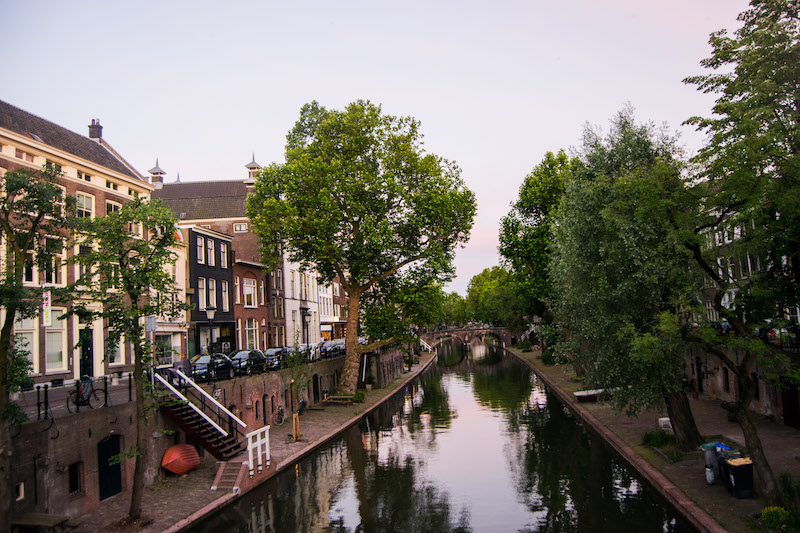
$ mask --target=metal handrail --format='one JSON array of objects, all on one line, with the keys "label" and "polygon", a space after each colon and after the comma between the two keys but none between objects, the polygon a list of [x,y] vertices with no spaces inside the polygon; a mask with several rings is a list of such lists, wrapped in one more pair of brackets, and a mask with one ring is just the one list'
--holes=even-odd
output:
[{"label": "metal handrail", "polygon": [[176,396],[187,403],[186,404],[202,417],[224,436],[228,436],[228,433],[206,415],[203,411],[199,409],[192,403],[181,393],[176,389],[166,380],[156,372],[155,377],[164,385]]},{"label": "metal handrail", "polygon": [[222,411],[238,423],[242,428],[247,428],[246,424],[232,413],[215,399],[199,386],[190,378],[180,370],[176,368],[169,369],[176,374],[193,387]]},{"label": "metal handrail", "polygon": [[431,352],[433,352],[433,348],[426,342],[421,338],[419,340],[421,345],[428,351]]}]

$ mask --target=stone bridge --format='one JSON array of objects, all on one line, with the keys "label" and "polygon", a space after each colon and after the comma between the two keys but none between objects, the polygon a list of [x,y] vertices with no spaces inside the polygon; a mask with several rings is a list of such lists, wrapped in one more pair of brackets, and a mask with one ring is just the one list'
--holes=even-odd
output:
[{"label": "stone bridge", "polygon": [[456,328],[432,331],[419,335],[424,341],[433,346],[445,340],[454,338],[460,340],[463,344],[468,344],[475,340],[482,340],[486,337],[493,337],[499,340],[502,346],[511,346],[516,339],[509,331],[504,328],[493,327],[491,328]]}]

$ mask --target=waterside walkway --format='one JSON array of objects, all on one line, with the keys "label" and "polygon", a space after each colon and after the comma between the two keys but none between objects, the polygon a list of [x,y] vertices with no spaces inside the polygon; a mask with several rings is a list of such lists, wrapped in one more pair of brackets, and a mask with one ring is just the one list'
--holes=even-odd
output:
[{"label": "waterside walkway", "polygon": [[[749,517],[758,514],[765,506],[763,498],[749,499],[737,499],[728,493],[721,483],[711,486],[705,482],[704,457],[700,451],[684,454],[684,459],[677,463],[670,463],[654,450],[641,445],[642,434],[658,428],[658,418],[667,416],[665,412],[646,412],[635,418],[613,411],[607,402],[577,403],[572,394],[581,386],[569,379],[573,374],[572,367],[567,365],[545,366],[538,357],[539,351],[525,353],[512,348],[513,353],[529,364],[548,386],[583,419],[584,423],[598,433],[647,479],[675,507],[700,531],[729,531],[733,533],[750,533],[758,529]],[[776,475],[783,471],[791,472],[795,480],[800,480],[800,431],[769,420],[760,420],[757,425],[766,454]],[[723,410],[718,400],[702,397],[689,400],[700,433],[705,437],[720,436],[744,449],[744,439],[739,424],[727,421],[727,412]]]}]

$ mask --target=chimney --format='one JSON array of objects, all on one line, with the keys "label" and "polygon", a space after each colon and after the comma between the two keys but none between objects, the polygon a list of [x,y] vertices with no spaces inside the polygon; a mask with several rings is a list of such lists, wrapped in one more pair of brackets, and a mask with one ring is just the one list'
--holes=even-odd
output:
[{"label": "chimney", "polygon": [[102,139],[102,127],[100,123],[99,119],[92,119],[91,124],[89,127],[89,138],[94,139]]}]

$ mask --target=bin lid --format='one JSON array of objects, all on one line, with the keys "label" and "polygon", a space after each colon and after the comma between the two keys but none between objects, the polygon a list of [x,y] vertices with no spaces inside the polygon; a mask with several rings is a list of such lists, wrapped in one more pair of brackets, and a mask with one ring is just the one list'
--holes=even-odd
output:
[{"label": "bin lid", "polygon": [[721,445],[720,443],[716,442],[708,442],[700,445],[701,449],[705,451],[714,450],[716,449],[716,447]]},{"label": "bin lid", "polygon": [[727,461],[730,466],[744,466],[742,465],[752,464],[752,460],[748,457],[744,457],[742,458],[730,459]]},{"label": "bin lid", "polygon": [[716,447],[717,451],[727,451],[732,450],[732,448],[728,446],[721,443],[716,443]]}]

